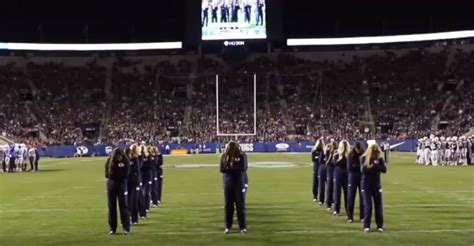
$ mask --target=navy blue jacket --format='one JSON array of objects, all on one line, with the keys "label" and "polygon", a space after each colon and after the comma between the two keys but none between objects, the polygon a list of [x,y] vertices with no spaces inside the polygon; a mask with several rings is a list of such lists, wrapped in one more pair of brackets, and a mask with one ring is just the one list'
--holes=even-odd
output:
[{"label": "navy blue jacket", "polygon": [[146,172],[151,170],[152,166],[151,156],[145,157],[144,155],[143,159],[143,163],[141,168],[142,172]]},{"label": "navy blue jacket", "polygon": [[382,188],[381,184],[380,173],[386,173],[387,169],[385,162],[382,158],[378,158],[380,159],[374,161],[374,165],[370,168],[366,166],[364,166],[365,158],[366,157],[362,157],[361,160],[362,183],[362,188],[368,190],[376,190]]},{"label": "navy blue jacket", "polygon": [[129,176],[128,181],[134,183],[132,184],[137,184],[139,183],[140,171],[138,167],[138,160],[135,158],[133,158],[129,160],[130,166],[129,172]]},{"label": "navy blue jacket", "polygon": [[113,160],[109,157],[106,162],[105,167],[105,177],[109,179],[111,179],[118,182],[124,182],[127,180],[129,173],[130,167],[129,163],[127,159],[124,159],[120,162],[114,165],[112,165]]},{"label": "navy blue jacket", "polygon": [[221,158],[220,163],[220,172],[226,175],[235,176],[242,176],[243,172],[245,172],[246,171],[248,166],[247,159],[244,155],[240,155],[234,162],[233,166],[229,166],[225,165],[225,162],[224,157]]},{"label": "navy blue jacket", "polygon": [[311,153],[312,157],[311,157],[313,164],[313,171],[316,171],[318,167],[321,163],[320,161],[321,155],[324,152],[321,150],[313,150]]},{"label": "navy blue jacket", "polygon": [[338,168],[346,169],[348,164],[348,160],[344,155],[339,161],[339,154],[335,154],[333,159],[335,166],[340,167]]},{"label": "navy blue jacket", "polygon": [[347,164],[348,165],[347,168],[349,172],[360,173],[361,171],[361,157],[360,159],[361,153],[358,153],[352,152],[349,156]]},{"label": "navy blue jacket", "polygon": [[155,159],[156,163],[156,167],[158,176],[161,176],[163,173],[163,156],[164,155],[161,154],[157,155]]}]

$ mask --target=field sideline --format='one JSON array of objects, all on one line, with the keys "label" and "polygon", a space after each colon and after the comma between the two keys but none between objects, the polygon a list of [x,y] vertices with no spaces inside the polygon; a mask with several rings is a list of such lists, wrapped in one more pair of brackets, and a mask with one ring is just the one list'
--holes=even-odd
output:
[{"label": "field sideline", "polygon": [[242,235],[236,232],[235,224],[233,233],[227,236],[223,232],[223,200],[221,175],[217,168],[218,155],[165,156],[165,171],[163,205],[159,208],[153,208],[148,218],[133,228],[130,236],[122,236],[120,227],[116,236],[108,236],[104,173],[104,158],[56,159],[41,159],[39,173],[0,174],[0,245],[203,245],[273,245],[277,244],[298,245],[426,245],[474,245],[474,169],[470,167],[430,167],[414,165],[414,153],[393,153],[387,174],[383,176],[385,211],[385,233],[364,234],[360,223],[346,224],[344,215],[333,218],[327,210],[312,203],[311,185],[312,172],[309,161],[309,154],[249,154],[249,192],[247,196],[248,234]]}]

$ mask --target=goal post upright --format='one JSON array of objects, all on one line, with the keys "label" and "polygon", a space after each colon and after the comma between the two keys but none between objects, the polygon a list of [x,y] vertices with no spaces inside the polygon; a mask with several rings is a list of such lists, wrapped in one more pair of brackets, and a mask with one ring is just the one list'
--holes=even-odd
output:
[{"label": "goal post upright", "polygon": [[218,137],[220,132],[219,123],[219,76],[220,75],[216,74],[216,127],[217,135]]},{"label": "goal post upright", "polygon": [[253,135],[257,135],[257,112],[256,101],[257,103],[256,96],[257,96],[256,89],[256,74],[254,74],[254,87],[253,85],[254,91],[254,130]]}]

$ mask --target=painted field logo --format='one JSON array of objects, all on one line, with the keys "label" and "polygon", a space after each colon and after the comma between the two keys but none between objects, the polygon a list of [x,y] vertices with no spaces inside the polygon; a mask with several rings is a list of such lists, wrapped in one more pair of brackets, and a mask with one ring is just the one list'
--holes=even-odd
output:
[{"label": "painted field logo", "polygon": [[249,165],[250,167],[261,168],[292,168],[297,167],[299,166],[295,163],[291,162],[283,162],[267,161],[264,161],[260,162],[250,162]]},{"label": "painted field logo", "polygon": [[275,146],[277,150],[277,152],[284,152],[288,151],[289,146],[290,148],[289,144],[285,143],[279,143],[275,145]]},{"label": "painted field logo", "polygon": [[[267,161],[262,161],[260,162],[252,162],[248,163],[249,167],[256,168],[294,168],[299,166],[299,165],[293,162],[287,162]],[[192,164],[180,164],[173,166],[176,168],[215,168],[219,166],[218,164],[212,164],[198,163],[194,163]]]}]

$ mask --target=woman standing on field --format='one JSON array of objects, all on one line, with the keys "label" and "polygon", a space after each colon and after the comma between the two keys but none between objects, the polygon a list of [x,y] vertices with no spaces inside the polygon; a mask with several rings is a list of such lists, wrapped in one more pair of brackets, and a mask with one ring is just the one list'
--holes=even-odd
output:
[{"label": "woman standing on field", "polygon": [[382,155],[383,154],[379,146],[375,143],[370,145],[361,158],[362,186],[361,184],[364,210],[364,232],[370,232],[370,228],[372,212],[372,201],[373,201],[375,213],[375,219],[378,231],[383,233],[383,212],[382,189],[380,174],[382,173],[386,173],[387,169],[385,162]]},{"label": "woman standing on field", "polygon": [[241,233],[247,233],[246,214],[245,203],[244,174],[247,168],[246,158],[236,142],[231,141],[228,144],[220,160],[220,172],[223,173],[224,194],[225,200],[225,234],[230,233],[233,224],[234,204],[237,211],[237,216]]},{"label": "woman standing on field", "polygon": [[110,235],[114,235],[116,233],[117,225],[117,202],[118,202],[123,230],[126,236],[130,230],[130,219],[129,210],[127,206],[128,200],[127,180],[129,172],[129,162],[121,149],[117,148],[113,152],[112,156],[107,159],[105,166],[105,171],[108,206],[108,215],[109,231]]}]

